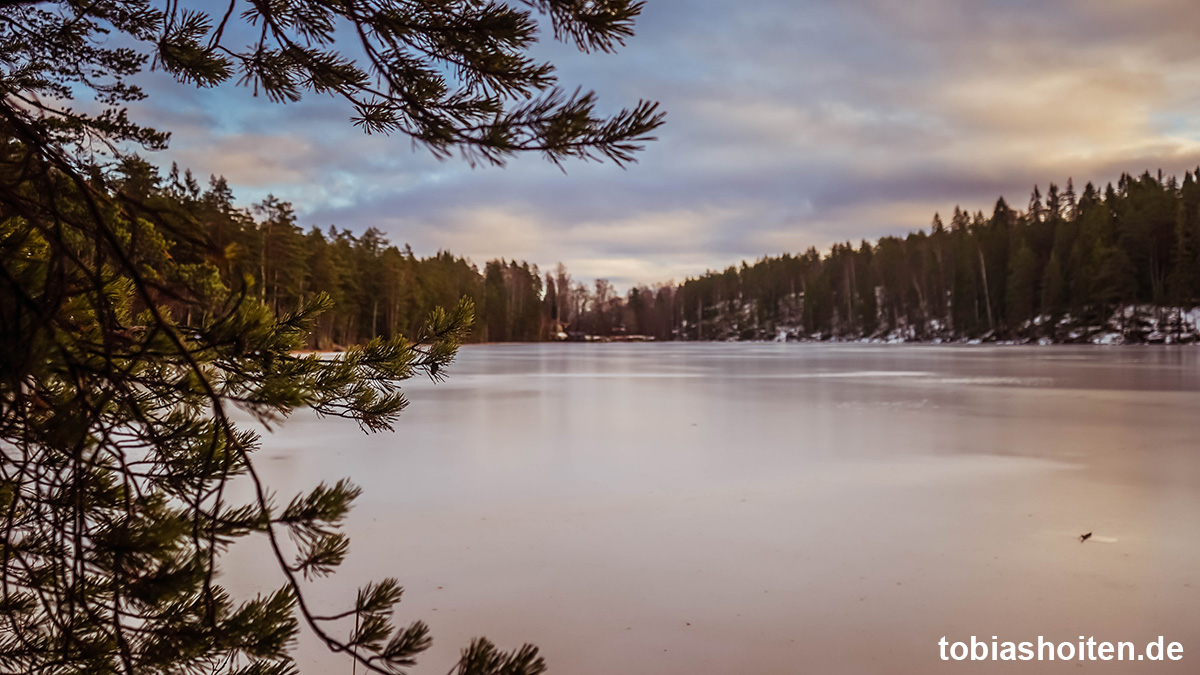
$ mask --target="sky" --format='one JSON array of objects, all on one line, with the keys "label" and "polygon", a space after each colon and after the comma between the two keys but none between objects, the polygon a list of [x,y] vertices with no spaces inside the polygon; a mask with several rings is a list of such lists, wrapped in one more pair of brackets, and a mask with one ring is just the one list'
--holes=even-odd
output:
[{"label": "sky", "polygon": [[649,98],[667,110],[667,123],[633,166],[569,162],[565,172],[534,155],[510,161],[505,168],[469,166],[459,159],[438,161],[403,137],[367,136],[351,125],[349,107],[330,98],[311,96],[299,104],[277,105],[236,86],[196,91],[153,72],[143,82],[150,96],[130,110],[135,119],[173,131],[171,149],[146,157],[165,168],[174,161],[201,177],[223,174],[244,206],[271,194],[294,204],[302,227],[380,228],[395,245],[410,244],[419,256],[447,249],[480,264],[492,258],[524,259],[547,269],[562,261],[577,279],[608,278],[619,288],[686,278],[746,260],[927,228],[935,211],[947,215],[956,206],[989,212],[999,195],[1023,209],[1034,185],[1116,181],[1122,172],[1162,171],[1179,175],[1200,165],[1200,28],[1193,0],[759,0],[648,0],[634,37],[616,54],[582,54],[545,36],[534,54],[556,63],[562,85],[596,90],[607,113]]}]

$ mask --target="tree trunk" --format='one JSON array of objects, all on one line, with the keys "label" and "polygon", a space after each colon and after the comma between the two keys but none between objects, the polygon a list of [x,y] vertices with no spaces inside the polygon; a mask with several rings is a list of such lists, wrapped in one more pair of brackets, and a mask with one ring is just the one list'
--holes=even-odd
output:
[{"label": "tree trunk", "polygon": [[981,272],[984,288],[986,312],[987,314],[989,329],[994,330],[995,326],[994,318],[991,304],[990,291],[986,269],[986,263],[981,248],[976,248],[981,266]]}]

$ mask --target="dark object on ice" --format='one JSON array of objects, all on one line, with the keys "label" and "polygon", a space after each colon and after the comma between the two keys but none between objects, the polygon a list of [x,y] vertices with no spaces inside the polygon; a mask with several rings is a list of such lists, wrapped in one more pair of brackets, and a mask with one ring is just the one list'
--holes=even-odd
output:
[{"label": "dark object on ice", "polygon": [[1085,542],[1087,540],[1092,536],[1092,532],[1087,532],[1089,533],[1081,534],[1080,539],[1081,543]]}]

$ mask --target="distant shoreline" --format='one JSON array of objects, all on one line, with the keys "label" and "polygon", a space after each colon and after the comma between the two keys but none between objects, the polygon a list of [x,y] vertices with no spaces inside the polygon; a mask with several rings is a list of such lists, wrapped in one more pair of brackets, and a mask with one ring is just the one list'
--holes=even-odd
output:
[{"label": "distant shoreline", "polygon": [[574,341],[478,342],[464,343],[461,347],[544,345],[551,344],[592,345],[617,345],[640,344],[675,345],[695,344],[700,345],[727,344],[763,345],[780,344],[804,345],[921,346],[1002,347],[1092,347],[1100,348],[1123,347],[1152,347],[1193,348],[1200,347],[1200,342],[1153,343],[1149,342],[1116,342],[1112,343],[1059,341],[1053,342],[994,340],[913,340],[895,341],[879,339],[794,339],[785,341],[773,340],[659,340],[639,342],[617,341],[594,341],[588,342]]}]

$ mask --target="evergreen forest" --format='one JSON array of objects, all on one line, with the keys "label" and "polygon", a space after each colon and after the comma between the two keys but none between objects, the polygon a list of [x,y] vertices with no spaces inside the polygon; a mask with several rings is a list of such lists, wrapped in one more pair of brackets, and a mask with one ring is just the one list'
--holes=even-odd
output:
[{"label": "evergreen forest", "polygon": [[479,265],[447,251],[421,258],[370,226],[302,228],[290,204],[269,197],[248,210],[238,208],[226,180],[213,177],[203,189],[191,174],[174,168],[165,179],[150,164],[134,159],[122,165],[121,189],[139,194],[165,212],[180,211],[206,225],[210,251],[181,253],[216,263],[227,282],[257,296],[276,312],[288,310],[321,293],[333,300],[310,338],[310,347],[323,350],[415,333],[433,308],[454,306],[463,297],[473,300],[478,317],[471,339],[480,343],[564,339],[743,340],[782,339],[871,339],[915,341],[981,340],[1079,342],[1116,338],[1120,341],[1190,341],[1196,338],[1196,317],[1190,312],[1200,301],[1200,170],[1186,172],[1182,180],[1157,174],[1126,175],[1101,190],[1089,182],[1078,194],[1070,179],[1063,190],[1051,183],[1044,195],[1036,186],[1025,209],[1016,209],[1001,197],[989,214],[955,208],[948,221],[935,214],[929,229],[872,241],[838,243],[829,250],[770,256],[676,282],[637,286],[622,295],[604,278],[588,284],[575,280],[562,264],[544,271],[528,261],[497,259]]}]

